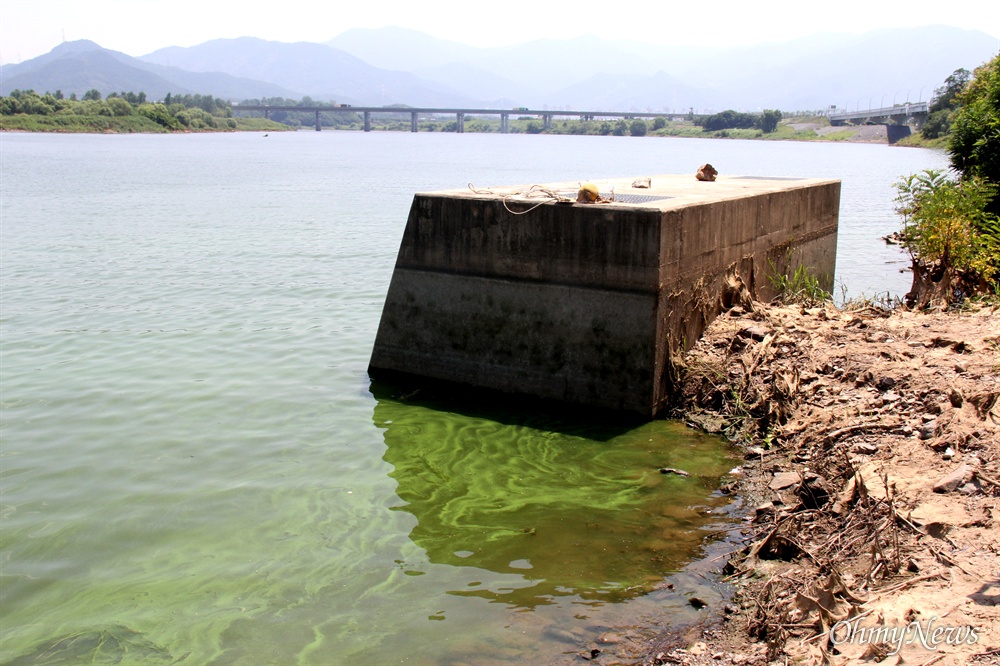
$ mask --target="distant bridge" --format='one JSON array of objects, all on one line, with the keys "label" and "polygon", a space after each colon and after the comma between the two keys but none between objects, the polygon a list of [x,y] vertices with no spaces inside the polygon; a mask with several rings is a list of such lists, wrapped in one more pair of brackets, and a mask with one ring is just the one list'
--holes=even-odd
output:
[{"label": "distant bridge", "polygon": [[829,117],[831,125],[860,124],[877,124],[886,125],[889,144],[893,143],[909,135],[911,124],[918,129],[922,127],[929,113],[929,102],[915,102],[917,103],[894,104],[893,106],[874,109],[838,112],[830,112]]},{"label": "distant bridge", "polygon": [[550,129],[553,117],[576,117],[582,120],[593,120],[597,118],[644,118],[690,116],[686,114],[622,111],[573,111],[540,110],[524,108],[504,109],[442,108],[343,106],[294,106],[244,105],[232,105],[233,112],[252,111],[263,111],[267,119],[271,111],[302,112],[311,112],[315,114],[315,130],[320,131],[320,113],[362,113],[364,118],[364,131],[371,131],[371,114],[410,114],[412,132],[418,132],[418,117],[422,115],[455,115],[457,123],[456,132],[463,133],[466,116],[481,116],[485,115],[500,116],[500,133],[509,133],[509,115],[522,116],[535,116],[541,118],[544,130]]}]

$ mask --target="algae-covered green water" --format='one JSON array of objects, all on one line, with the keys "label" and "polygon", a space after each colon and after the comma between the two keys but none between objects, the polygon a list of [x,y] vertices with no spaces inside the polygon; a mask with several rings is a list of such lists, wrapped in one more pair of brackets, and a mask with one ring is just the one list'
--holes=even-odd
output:
[{"label": "algae-covered green water", "polygon": [[[386,400],[375,407],[376,423],[385,429],[386,453],[402,504],[392,507],[416,519],[409,536],[424,552],[423,560],[430,565],[447,565],[471,570],[466,586],[448,593],[485,599],[525,610],[567,602],[617,602],[643,595],[695,553],[715,512],[731,501],[716,491],[734,463],[727,447],[717,439],[699,435],[678,424],[661,422],[629,426],[602,425],[578,416],[568,423],[549,416],[532,419],[508,413],[462,414]],[[660,473],[662,466],[684,466],[690,477]],[[419,564],[401,561],[409,575],[422,575]]]},{"label": "algae-covered green water", "polygon": [[[595,415],[371,384],[366,367],[412,193],[425,190],[685,171],[704,162],[710,144],[713,164],[729,173],[821,176],[809,166],[849,161],[847,147],[815,147],[797,163],[800,146],[624,138],[299,132],[273,135],[69,136],[0,133],[0,664],[283,664],[322,665],[564,663],[603,631],[636,625],[679,626],[700,616],[687,602],[692,595],[718,602],[713,578],[690,566],[733,526],[737,504],[717,491],[736,462],[727,444],[673,423],[624,424]],[[863,149],[864,164],[924,153]],[[690,477],[659,474],[662,466],[685,469]]]}]

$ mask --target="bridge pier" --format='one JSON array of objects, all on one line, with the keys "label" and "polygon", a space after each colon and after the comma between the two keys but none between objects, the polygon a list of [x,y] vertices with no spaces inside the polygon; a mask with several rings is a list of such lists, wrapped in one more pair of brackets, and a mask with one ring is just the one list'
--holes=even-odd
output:
[{"label": "bridge pier", "polygon": [[411,132],[415,133],[418,132],[418,112],[411,112]]},{"label": "bridge pier", "polygon": [[456,113],[457,120],[456,133],[464,133],[464,126],[465,114],[461,112]]},{"label": "bridge pier", "polygon": [[321,132],[320,117],[320,111],[317,109],[315,113],[315,131],[319,132],[320,130]]},{"label": "bridge pier", "polygon": [[886,124],[888,144],[892,145],[905,138],[911,134],[911,128],[909,125],[901,124]]},{"label": "bridge pier", "polygon": [[543,114],[543,130],[547,130],[551,129],[552,123],[552,114]]},{"label": "bridge pier", "polygon": [[504,134],[509,132],[509,113],[500,113],[500,132]]},{"label": "bridge pier", "polygon": [[364,111],[364,132],[371,132],[371,111]]}]

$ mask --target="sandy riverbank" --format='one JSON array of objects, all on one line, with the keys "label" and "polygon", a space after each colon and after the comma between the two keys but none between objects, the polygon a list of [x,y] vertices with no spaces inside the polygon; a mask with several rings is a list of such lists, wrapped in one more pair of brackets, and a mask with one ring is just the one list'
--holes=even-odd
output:
[{"label": "sandy riverbank", "polygon": [[799,131],[811,130],[819,137],[826,137],[832,135],[839,136],[843,141],[863,143],[888,143],[886,125],[852,125],[834,126],[817,123],[790,123],[790,126]]},{"label": "sandy riverbank", "polygon": [[[750,500],[743,550],[736,551],[724,571],[736,592],[732,605],[706,609],[706,623],[683,638],[636,633],[634,639],[596,646],[595,663],[664,664],[867,663],[949,664],[1000,663],[1000,376],[1000,311],[995,307],[931,313],[878,310],[841,311],[830,305],[815,307],[745,304],[719,317],[684,360],[683,406],[678,415],[702,428],[737,435],[747,454],[739,490]],[[896,655],[889,629],[904,637]],[[870,628],[883,628],[882,636],[871,637]]]}]

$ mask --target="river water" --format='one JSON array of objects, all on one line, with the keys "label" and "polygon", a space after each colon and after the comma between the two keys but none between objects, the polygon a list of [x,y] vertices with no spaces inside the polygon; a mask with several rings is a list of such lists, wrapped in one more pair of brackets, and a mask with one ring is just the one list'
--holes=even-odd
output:
[{"label": "river water", "polygon": [[[878,239],[899,226],[892,210],[892,184],[900,175],[947,165],[942,153],[888,146],[614,137],[321,132],[126,136],[0,134],[0,574],[0,664],[73,664],[102,658],[128,664],[338,664],[561,663],[600,632],[636,620],[680,626],[697,618],[690,596],[713,601],[719,594],[693,562],[734,526],[740,503],[717,491],[739,461],[726,443],[663,421],[632,427],[559,414],[534,414],[509,406],[408,395],[370,382],[365,371],[409,205],[415,191],[692,172],[707,161],[727,175],[831,177],[843,179],[837,281],[844,295],[906,292],[905,258]],[[664,466],[688,469],[688,478],[657,473]]]}]

